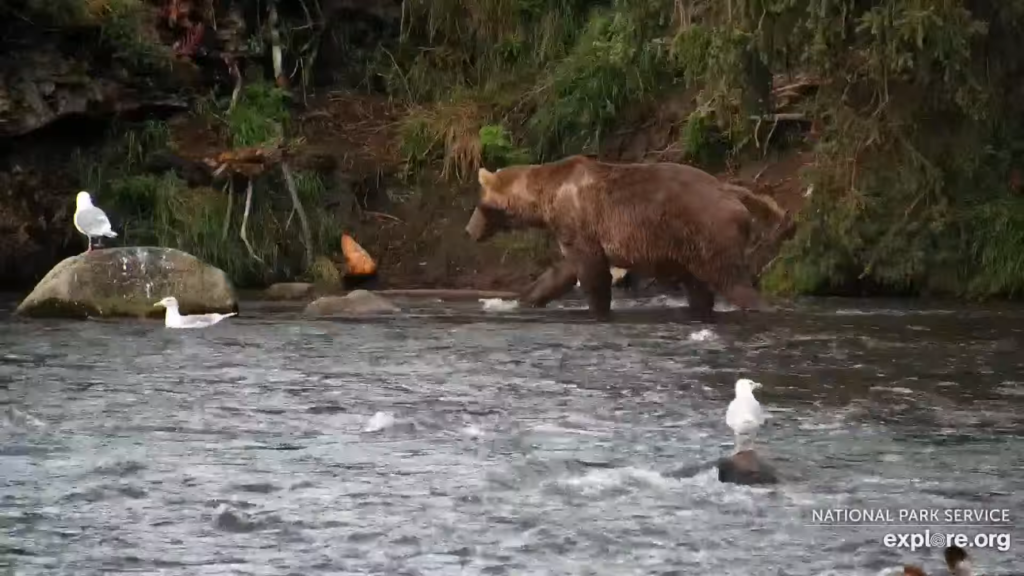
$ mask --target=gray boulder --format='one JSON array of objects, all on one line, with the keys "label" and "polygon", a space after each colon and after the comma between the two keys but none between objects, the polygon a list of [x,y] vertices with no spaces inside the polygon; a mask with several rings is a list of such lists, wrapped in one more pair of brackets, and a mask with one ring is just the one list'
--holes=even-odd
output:
[{"label": "gray boulder", "polygon": [[317,316],[354,315],[389,313],[397,312],[401,309],[385,298],[365,290],[355,290],[343,296],[326,296],[316,299],[306,307],[305,314]]},{"label": "gray boulder", "polygon": [[179,300],[182,314],[238,312],[236,292],[226,273],[181,250],[158,247],[123,247],[95,250],[65,259],[51,269],[16,309],[17,314],[32,317],[86,318],[91,317],[162,317],[164,309],[152,307],[154,303],[166,296],[174,296]]}]

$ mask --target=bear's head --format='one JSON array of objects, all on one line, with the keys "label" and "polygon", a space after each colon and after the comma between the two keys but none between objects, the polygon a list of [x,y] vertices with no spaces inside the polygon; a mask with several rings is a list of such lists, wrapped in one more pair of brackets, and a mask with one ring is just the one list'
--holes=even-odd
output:
[{"label": "bear's head", "polygon": [[474,242],[482,242],[487,240],[497,233],[513,229],[504,211],[498,210],[482,205],[478,205],[475,209],[465,229],[467,233]]},{"label": "bear's head", "polygon": [[478,178],[481,188],[480,198],[465,230],[474,241],[479,242],[485,241],[497,233],[527,227],[536,219],[527,217],[523,210],[529,211],[529,195],[525,193],[525,176],[519,173],[518,167],[508,167],[492,173],[485,168],[480,168]]}]

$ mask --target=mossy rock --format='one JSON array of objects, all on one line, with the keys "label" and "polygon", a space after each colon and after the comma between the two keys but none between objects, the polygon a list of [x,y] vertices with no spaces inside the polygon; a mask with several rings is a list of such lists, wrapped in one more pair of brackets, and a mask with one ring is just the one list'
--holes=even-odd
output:
[{"label": "mossy rock", "polygon": [[31,317],[65,318],[114,317],[162,317],[165,311],[152,305],[167,295],[177,297],[183,314],[238,312],[236,292],[225,272],[181,250],[158,247],[124,247],[96,250],[67,258],[53,267],[16,309],[16,314]]}]

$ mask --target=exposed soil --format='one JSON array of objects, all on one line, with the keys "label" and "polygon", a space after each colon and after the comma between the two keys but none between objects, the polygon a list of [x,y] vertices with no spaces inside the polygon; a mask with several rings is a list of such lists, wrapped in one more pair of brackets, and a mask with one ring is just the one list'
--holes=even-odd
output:
[{"label": "exposed soil", "polygon": [[[308,108],[297,114],[295,127],[305,140],[295,151],[295,164],[330,171],[340,193],[351,195],[357,208],[347,230],[338,230],[352,235],[378,260],[381,286],[408,288],[462,288],[486,290],[514,289],[524,285],[560,256],[554,244],[543,232],[510,233],[482,244],[472,243],[463,230],[475,204],[477,191],[473,182],[444,182],[435,174],[423,174],[417,182],[403,181],[404,160],[399,151],[398,124],[405,111],[382,96],[334,92],[308,99]],[[795,212],[802,205],[803,191],[798,172],[809,160],[810,154],[797,152],[748,164],[718,175],[774,198],[786,211]],[[224,141],[216,129],[188,116],[172,123],[174,138],[182,152],[197,158],[223,149]],[[641,142],[664,143],[668,130],[654,122],[647,129],[658,134],[657,138],[641,136]],[[664,158],[665,149],[649,150],[642,158]],[[619,153],[610,152],[605,156],[615,160],[624,160]],[[637,144],[630,144],[628,156],[637,154]],[[340,253],[331,258],[341,262]]]},{"label": "exposed soil", "polygon": [[324,165],[324,158],[330,158],[338,188],[353,196],[358,207],[348,232],[379,261],[381,285],[390,287],[499,289],[519,286],[541,272],[557,254],[546,237],[537,233],[518,233],[484,244],[473,244],[463,230],[475,204],[476,187],[465,183],[441,181],[436,174],[423,174],[416,183],[401,179],[405,161],[399,150],[398,125],[405,111],[384,97],[340,92],[333,92],[308,100],[308,108],[297,116],[296,127],[306,141],[296,151],[300,163]]},{"label": "exposed soil", "polygon": [[[408,111],[385,96],[323,91],[305,100],[296,89],[297,108],[290,128],[304,139],[293,150],[292,167],[319,171],[335,193],[320,206],[306,206],[307,210],[331,210],[351,206],[350,219],[336,234],[349,233],[378,260],[381,287],[428,288],[518,289],[560,256],[544,232],[509,233],[482,244],[473,244],[463,230],[476,201],[476,182],[452,182],[431,174],[419,174],[416,182],[405,181],[406,167],[399,144],[399,123]],[[154,83],[144,75],[110,67],[76,43],[22,42],[26,49],[51,53],[46,66],[35,66],[34,81],[18,103],[36,94],[73,94],[72,112],[92,114],[92,120],[68,117],[58,108],[32,118],[9,106],[0,122],[8,127],[29,120],[22,128],[0,134],[27,134],[0,142],[0,288],[28,288],[61,258],[80,252],[86,242],[71,224],[72,199],[79,186],[81,166],[70,161],[76,148],[102,147],[111,111],[138,110],[145,116],[160,108],[168,114],[187,108],[189,89],[169,99],[176,88],[218,85],[221,93],[231,88],[222,55],[242,53],[240,41],[246,37],[243,15],[221,10],[215,17],[190,4],[153,0],[153,9],[166,9],[154,24],[181,54],[166,82]],[[598,156],[617,161],[682,160],[678,128],[693,109],[694,91],[683,91],[623,114],[622,129],[608,136]],[[721,175],[772,197],[787,211],[798,211],[804,197],[797,173],[810,156],[797,153],[744,165]],[[326,20],[361,39],[360,49],[371,50],[402,24],[401,2],[386,2],[373,9],[344,2],[321,2]],[[169,122],[174,153],[196,164],[231,148],[225,126],[190,113],[178,114]],[[351,60],[353,52],[332,60],[335,49],[322,51],[323,75],[331,84],[362,85],[361,81],[343,80],[344,61]],[[457,109],[445,122],[462,143],[476,138],[477,120]],[[68,64],[79,61],[90,73],[51,85]],[[218,33],[192,36],[186,33],[204,22]],[[466,164],[466,156],[479,154],[479,146],[465,146],[456,164]],[[119,90],[83,89],[102,79]],[[802,85],[798,82],[775,92],[785,95]],[[336,262],[343,261],[339,253],[326,255]],[[208,185],[186,177],[191,186]]]},{"label": "exposed soil", "polygon": [[401,117],[401,111],[385,97],[342,92],[332,92],[325,95],[310,98],[307,103],[308,109],[297,116],[297,127],[306,140],[300,153],[307,156],[330,156],[336,159],[338,169],[356,178],[374,175],[381,171],[389,173],[399,170],[402,160],[398,150],[397,125]]},{"label": "exposed soil", "polygon": [[[332,92],[309,99],[307,108],[294,116],[294,127],[304,139],[293,161],[297,168],[313,168],[329,176],[339,197],[328,199],[329,203],[347,202],[356,206],[347,230],[338,230],[339,244],[343,231],[353,235],[379,262],[381,288],[462,288],[488,290],[515,290],[534,278],[559,255],[548,236],[539,232],[507,234],[482,244],[473,244],[463,231],[475,203],[477,191],[473,182],[444,182],[434,174],[422,174],[418,182],[403,181],[404,161],[399,150],[398,123],[405,111],[382,96]],[[9,147],[0,174],[0,247],[9,258],[0,258],[0,268],[11,285],[30,285],[62,258],[80,251],[70,217],[73,208],[69,200],[79,186],[67,160],[78,139],[60,136],[62,128],[57,125],[54,136],[24,137],[24,144]],[[797,153],[744,165],[721,176],[773,197],[785,209],[794,213],[801,206],[804,192],[797,173],[809,159],[809,154]],[[179,155],[199,161],[229,148],[224,128],[187,113],[171,119],[172,146]],[[636,155],[649,159],[665,157],[664,147],[640,155],[641,143],[665,144],[667,129],[654,122],[646,127],[658,137],[631,134],[628,154],[611,151],[601,156],[615,160],[635,160]],[[340,253],[330,257],[341,262]]]}]

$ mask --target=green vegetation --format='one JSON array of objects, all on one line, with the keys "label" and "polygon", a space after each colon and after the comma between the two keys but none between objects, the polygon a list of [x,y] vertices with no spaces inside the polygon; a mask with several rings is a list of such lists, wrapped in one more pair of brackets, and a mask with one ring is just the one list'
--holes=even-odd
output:
[{"label": "green vegetation", "polygon": [[[1021,86],[1024,79],[1024,53],[1018,50],[1024,26],[1024,0],[873,0],[612,0],[596,3],[561,0],[409,0],[401,40],[380,58],[391,92],[416,102],[402,131],[406,155],[415,166],[439,161],[444,176],[465,179],[475,165],[524,162],[548,160],[574,153],[596,153],[617,132],[653,118],[652,110],[681,100],[688,110],[673,128],[682,159],[707,167],[764,154],[767,131],[756,119],[775,113],[780,105],[772,87],[802,80],[812,88],[786,111],[815,128],[812,165],[802,177],[814,192],[800,215],[797,232],[762,280],[771,292],[807,293],[860,291],[949,294],[968,297],[1019,296],[1024,292],[1024,198],[1014,169],[1024,158]],[[484,135],[503,133],[501,149],[519,152],[485,154]],[[780,137],[771,146],[793,146]]]},{"label": "green vegetation", "polygon": [[[405,0],[399,36],[385,40],[366,65],[366,77],[382,77],[392,99],[408,109],[397,131],[408,177],[436,171],[441,178],[472,183],[477,168],[550,160],[575,153],[612,154],[625,133],[657,130],[648,124],[671,124],[661,142],[648,141],[644,152],[658,152],[714,170],[787,148],[810,148],[812,161],[802,177],[812,194],[798,217],[797,233],[761,279],[766,290],[789,293],[853,292],[936,293],[967,297],[1020,296],[1024,289],[1024,177],[1015,170],[1024,161],[1024,53],[1018,49],[1024,26],[1024,0]],[[301,235],[286,221],[292,205],[276,175],[257,178],[249,231],[258,260],[250,257],[236,232],[243,190],[235,190],[231,233],[224,233],[228,198],[225,191],[190,189],[173,177],[144,174],[137,166],[144,154],[164,146],[167,138],[159,126],[133,130],[85,170],[84,181],[125,215],[129,242],[149,241],[183,248],[222,267],[240,280],[295,275]],[[138,25],[148,6],[143,0],[23,0],[0,10],[0,15],[46,14],[102,27],[106,39],[123,58],[157,63],[164,50]],[[226,130],[232,146],[244,147],[290,137],[290,105],[283,90],[248,79],[237,106],[206,100],[203,112]],[[310,31],[298,32],[308,16],[282,12],[284,52],[306,81],[312,77],[317,48]],[[318,255],[334,252],[339,226],[332,216],[312,211],[310,219]],[[296,175],[304,204],[318,206],[327,191],[315,174]],[[250,30],[252,43],[269,64],[270,35]],[[305,269],[329,277],[328,267],[319,257]],[[783,86],[803,85],[797,96],[783,96]]]},{"label": "green vegetation", "polygon": [[156,16],[156,8],[145,0],[13,0],[0,3],[0,31],[2,35],[12,39],[25,31],[24,23],[31,23],[40,29],[94,30],[98,33],[83,35],[81,39],[93,38],[98,46],[105,48],[116,58],[135,71],[142,73],[169,68],[171,60],[171,50],[160,42],[151,22]]},{"label": "green vegetation", "polygon": [[[171,172],[155,175],[144,171],[143,162],[152,154],[170,149],[170,137],[166,124],[148,122],[138,127],[115,126],[108,146],[94,154],[80,154],[76,160],[80,181],[120,223],[124,240],[127,244],[168,246],[181,249],[224,270],[236,282],[242,285],[255,285],[297,277],[336,284],[341,279],[332,262],[323,255],[338,252],[341,224],[338,215],[326,210],[309,211],[315,258],[308,267],[303,266],[300,230],[283,179],[276,170],[253,178],[253,198],[246,233],[254,252],[251,256],[239,234],[245,198],[244,189],[191,187]],[[283,93],[271,85],[255,82],[247,86],[233,111],[223,115],[230,138],[238,147],[260,145],[282,137],[287,111],[283,104]],[[314,172],[297,171],[294,175],[298,196],[305,207],[318,207],[324,204],[328,192],[321,177]]]}]

